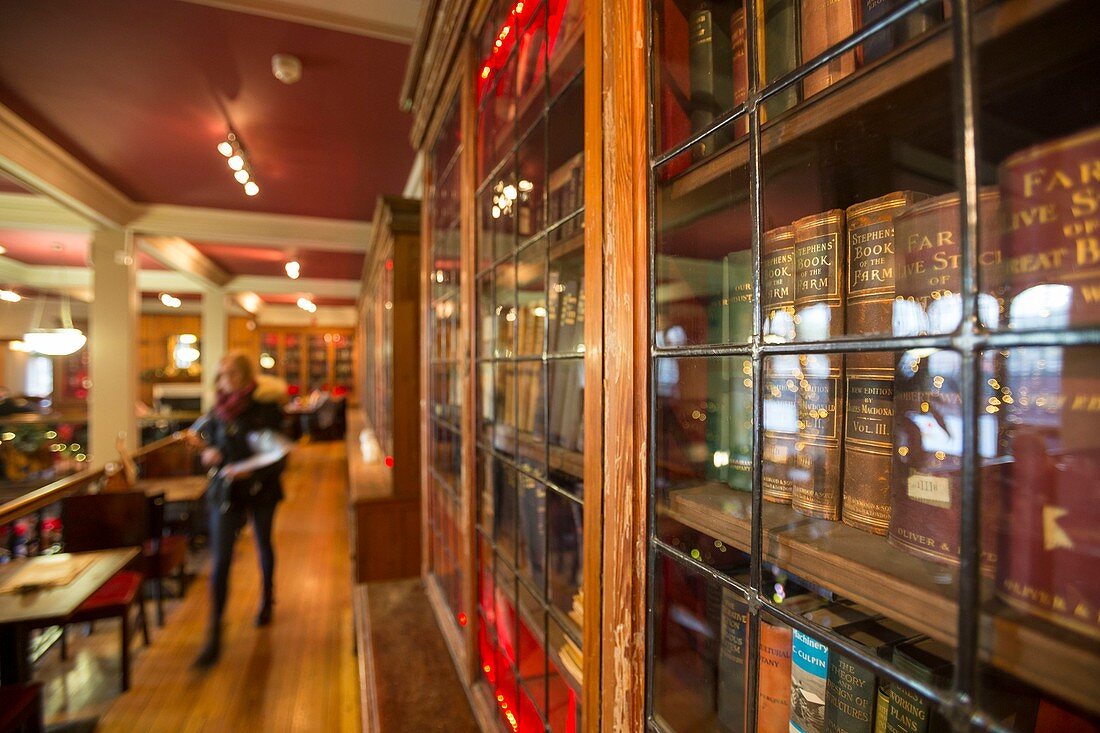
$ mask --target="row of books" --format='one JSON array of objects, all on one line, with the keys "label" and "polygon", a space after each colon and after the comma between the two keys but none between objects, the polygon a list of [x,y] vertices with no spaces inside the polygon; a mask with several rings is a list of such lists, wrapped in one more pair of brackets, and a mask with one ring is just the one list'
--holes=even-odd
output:
[{"label": "row of books", "polygon": [[[747,101],[749,80],[746,41],[746,3],[723,0],[704,0],[695,3],[687,19],[686,35],[690,90],[689,120],[692,133],[706,128],[725,112]],[[761,23],[758,36],[763,80],[773,82],[855,33],[901,7],[907,0],[757,0]],[[844,52],[805,77],[800,85],[792,85],[769,99],[764,105],[764,118],[773,117],[853,73],[862,64],[869,63],[939,24],[944,16],[943,4],[934,2],[908,13],[903,19],[874,34],[856,50]],[[730,131],[720,131],[701,140],[692,151],[696,159],[710,154],[731,140]],[[666,17],[665,60],[674,64],[680,49],[672,20]],[[748,130],[743,120],[732,132],[740,136]]]},{"label": "row of books", "polygon": [[[951,350],[917,349],[908,351],[770,356],[764,363],[763,494],[767,501],[790,504],[801,513],[888,536],[891,543],[913,554],[941,562],[957,562],[960,551],[961,474],[964,440],[961,355]],[[1100,432],[1092,395],[1097,349],[1049,347],[986,352],[980,358],[982,407],[977,423],[983,494],[983,564],[997,568],[998,586],[1006,599],[1090,635],[1100,637],[1100,584],[1082,570],[1098,547],[1087,527],[1099,519],[1096,499],[1100,497],[1100,444],[1087,437]],[[916,336],[954,332],[962,319],[961,215],[957,193],[933,197],[901,190],[848,208],[827,211],[764,233],[761,290],[765,342],[816,341],[846,334]],[[1001,166],[1000,186],[981,191],[980,310],[984,323],[1055,329],[1100,323],[1100,201],[1094,172],[1100,164],[1100,127],[1020,152]],[[731,359],[725,389],[719,398],[718,443],[731,455],[725,477],[733,488],[747,489],[751,472],[751,368],[747,359]],[[751,301],[742,293],[748,270],[746,252],[726,257],[726,328],[737,334],[751,318]],[[1046,506],[1062,507],[1058,542],[1051,542]]]},{"label": "row of books", "polygon": [[[904,686],[878,677],[873,670],[855,658],[769,616],[761,616],[756,707],[757,733],[934,733],[952,729],[936,704]],[[844,600],[829,602],[816,594],[806,593],[786,598],[782,607],[806,620],[832,630],[878,658],[889,661],[911,679],[942,688],[950,686],[954,654],[952,648],[859,605]],[[719,635],[717,701],[718,729],[723,733],[740,733],[747,730],[746,655],[749,649],[747,604],[735,591],[722,589]],[[1094,730],[1089,723],[1052,700],[995,672],[985,673],[980,698],[983,708],[1004,727],[1018,731]]]}]

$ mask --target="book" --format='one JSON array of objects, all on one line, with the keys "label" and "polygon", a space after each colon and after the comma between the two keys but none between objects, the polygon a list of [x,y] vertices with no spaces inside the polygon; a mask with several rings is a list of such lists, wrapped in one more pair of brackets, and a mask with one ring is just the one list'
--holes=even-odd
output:
[{"label": "book", "polygon": [[[792,629],[784,623],[768,616],[760,616],[760,637],[758,667],[757,711],[757,733],[788,733],[790,724]],[[803,594],[786,598],[782,605],[784,609],[797,614],[816,608],[824,603],[824,599],[812,594]]]},{"label": "book", "polygon": [[[749,81],[746,34],[747,36],[746,8],[742,6],[733,11],[731,22],[733,107],[747,103],[749,88]],[[748,116],[744,115],[734,122],[734,136],[739,137],[748,134]]]},{"label": "book", "polygon": [[[922,7],[909,12],[902,19],[875,33],[862,44],[861,51],[863,63],[869,63],[884,56],[896,48],[930,30],[942,17],[942,9],[931,7]],[[860,10],[861,27],[867,27],[905,4],[906,0],[861,0]]]},{"label": "book", "polygon": [[[692,132],[697,133],[710,125],[721,115],[733,107],[733,49],[730,35],[731,25],[731,3],[708,0],[700,0],[689,16],[689,61],[691,96],[690,119]],[[700,159],[709,155],[729,141],[729,129],[720,129],[708,135],[692,147],[693,158]]]},{"label": "book", "polygon": [[[891,502],[888,542],[915,555],[942,562],[957,563],[960,550],[961,472],[962,435],[961,356],[954,351],[928,349],[905,351],[895,363],[893,459],[891,470]],[[960,223],[958,194],[949,194],[914,204],[896,217],[896,295],[893,319],[895,335],[910,336],[953,332],[961,320]],[[983,532],[990,537],[984,543],[983,563],[991,567],[993,556],[997,478],[992,468],[999,460],[999,414],[982,412],[978,424],[983,486]],[[981,195],[982,232],[996,232],[997,191],[986,189]],[[996,397],[994,387],[983,383],[983,400]],[[993,352],[988,352],[984,359],[993,358]]]},{"label": "book", "polygon": [[[826,691],[825,727],[826,733],[870,733],[885,728],[889,705],[887,685],[881,684],[874,672],[838,650],[831,650]],[[841,627],[838,631],[851,640],[863,646],[880,658],[891,659],[895,645],[918,638],[917,633],[890,619],[878,618],[857,622]]]},{"label": "book", "polygon": [[1100,550],[1100,538],[1095,530],[1100,524],[1100,418],[1096,384],[1100,347],[1022,347],[1007,352],[1004,387],[995,407],[1001,412],[1011,462],[1007,463],[1000,498],[996,583],[997,595],[1010,606],[1061,625],[1092,639],[1100,639],[1100,577],[1092,570]]},{"label": "book", "polygon": [[[763,19],[758,25],[758,52],[763,60],[762,83],[770,84],[796,69],[801,64],[799,37],[799,0],[758,0],[758,18]],[[766,98],[762,103],[761,122],[773,119],[800,102],[800,85],[795,82]]]},{"label": "book", "polygon": [[[932,703],[902,684],[895,683],[890,686],[890,701],[886,727],[887,733],[937,733],[950,730],[950,726],[939,711],[933,707]],[[925,639],[901,644],[894,648],[892,659],[899,670],[920,681],[942,687],[951,682],[953,652],[949,647],[931,639]]]},{"label": "book", "polygon": [[[889,523],[893,416],[894,356],[891,352],[849,353],[845,358],[845,423],[843,506],[842,519],[846,524],[877,534],[886,535]],[[888,334],[891,330],[891,315],[895,293],[894,260],[894,216],[916,201],[924,199],[926,195],[909,191],[899,191],[849,207],[846,211],[848,263],[845,314],[846,333],[853,335]]]},{"label": "book", "polygon": [[[806,515],[829,520],[840,520],[841,484],[841,442],[844,425],[843,356],[835,354],[809,354],[799,356],[798,436],[792,481],[791,506]],[[796,220],[793,225],[795,249],[795,333],[797,341],[820,340],[843,333],[844,309],[842,297],[844,210],[836,209]]]},{"label": "book", "polygon": [[1100,126],[1024,150],[1007,158],[999,169],[999,188],[1004,211],[1003,232],[1000,241],[1002,292],[1008,315],[1008,325],[1013,328],[1063,328],[1069,325],[1094,325],[1100,321],[1100,198],[1094,173],[1100,162]]},{"label": "book", "polygon": [[748,606],[746,600],[734,590],[723,587],[719,635],[717,713],[719,730],[723,733],[741,733],[746,730],[746,716],[745,659],[747,644],[748,618]]},{"label": "book", "polygon": [[[798,427],[797,405],[798,385],[798,357],[786,355],[770,357],[764,361],[764,431],[762,451],[762,479],[764,500],[777,503],[789,503],[792,491],[790,472],[794,458]],[[771,344],[794,340],[795,255],[793,226],[783,226],[764,232],[761,293],[764,339]]]},{"label": "book", "polygon": [[[858,26],[859,0],[801,0],[801,13],[800,32],[802,61],[809,61],[823,53],[829,48],[851,36]],[[826,64],[807,75],[803,81],[803,94],[806,99],[856,71],[857,62],[855,51],[848,51],[829,60]]]},{"label": "book", "polygon": [[[723,479],[732,488],[745,491],[751,491],[752,453],[752,363],[748,356],[734,356],[722,360],[723,388],[720,394],[720,414],[716,416],[721,427],[720,449],[727,458]],[[729,343],[744,343],[750,340],[753,328],[752,250],[740,250],[728,254],[723,261],[723,282],[724,304],[722,311],[722,341]]]},{"label": "book", "polygon": [[763,411],[764,428],[762,452],[762,493],[765,500],[776,503],[790,503],[792,494],[798,432],[799,363],[797,355],[775,355],[767,358],[763,365],[764,390]]},{"label": "book", "polygon": [[792,648],[790,722],[790,731],[800,733],[823,733],[829,649],[826,645],[795,629],[792,636]]},{"label": "book", "polygon": [[795,266],[794,229],[790,226],[783,226],[765,232],[763,237],[762,252],[763,257],[761,291],[764,342],[781,343],[794,340],[795,334],[794,328]]}]

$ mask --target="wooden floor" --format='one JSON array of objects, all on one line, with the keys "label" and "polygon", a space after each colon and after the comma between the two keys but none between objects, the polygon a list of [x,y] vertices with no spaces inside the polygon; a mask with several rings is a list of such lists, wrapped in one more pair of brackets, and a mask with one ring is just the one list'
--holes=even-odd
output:
[{"label": "wooden floor", "polygon": [[350,731],[359,729],[357,666],[354,653],[346,511],[346,464],[343,441],[296,447],[284,478],[287,497],[275,515],[276,603],[273,625],[259,630],[252,625],[260,594],[260,574],[250,533],[243,533],[236,549],[224,629],[222,658],[216,667],[204,673],[190,668],[202,642],[208,606],[207,569],[205,563],[184,599],[170,603],[165,628],[153,628],[152,645],[145,650],[136,641],[131,691],[118,695],[117,626],[100,623],[91,637],[72,634],[70,662],[61,663],[55,646],[40,662],[35,677],[46,683],[48,723],[102,714],[98,732],[207,731]]}]

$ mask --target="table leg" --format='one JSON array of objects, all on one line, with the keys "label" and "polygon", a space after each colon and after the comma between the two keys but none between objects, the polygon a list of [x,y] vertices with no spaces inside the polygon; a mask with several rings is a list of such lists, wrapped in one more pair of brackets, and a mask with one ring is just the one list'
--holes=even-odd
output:
[{"label": "table leg", "polygon": [[29,664],[29,633],[25,626],[17,624],[8,624],[0,627],[0,684],[24,684],[32,679]]}]

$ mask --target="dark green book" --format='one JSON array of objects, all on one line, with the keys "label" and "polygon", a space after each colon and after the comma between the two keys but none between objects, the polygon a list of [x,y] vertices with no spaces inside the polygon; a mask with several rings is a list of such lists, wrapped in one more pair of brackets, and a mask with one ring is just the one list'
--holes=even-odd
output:
[{"label": "dark green book", "polygon": [[[763,20],[761,41],[764,63],[763,75],[765,84],[770,84],[794,70],[800,62],[799,0],[757,0],[761,7]],[[767,99],[763,105],[764,121],[776,117],[799,102],[800,84],[794,83]]]},{"label": "dark green book", "polygon": [[[888,693],[879,689],[877,678],[873,671],[841,652],[835,651],[830,656],[826,692],[825,733],[874,733],[877,729],[877,720],[888,713]],[[881,618],[862,621],[838,628],[838,632],[866,648],[880,658],[889,659],[895,645],[917,638],[917,633],[889,619]],[[885,730],[885,716],[881,722]]]},{"label": "dark green book", "polygon": [[[748,356],[736,356],[723,360],[727,377],[728,410],[723,416],[722,423],[727,434],[722,447],[728,451],[728,468],[725,481],[731,488],[751,492],[752,474],[752,361]],[[751,340],[753,315],[751,249],[732,252],[725,258],[723,272],[725,302],[726,300],[723,340],[729,343],[743,344]]]},{"label": "dark green book", "polygon": [[[895,683],[890,686],[890,706],[887,716],[886,733],[939,733],[950,729],[946,720],[931,702],[902,684]],[[938,686],[946,686],[951,679],[953,653],[950,647],[931,639],[926,638],[918,641],[908,642],[895,647],[892,657],[895,665],[914,679]]]},{"label": "dark green book", "polygon": [[[689,61],[691,94],[690,99],[690,121],[692,133],[699,132],[711,124],[723,113],[733,107],[733,50],[731,36],[732,3],[719,0],[704,0],[697,3],[689,18]],[[703,138],[693,149],[693,157],[700,159],[709,155],[730,140],[728,128]]]},{"label": "dark green book", "polygon": [[745,669],[748,621],[748,607],[746,601],[737,592],[723,587],[719,639],[717,712],[720,733],[745,733],[746,711]]}]

